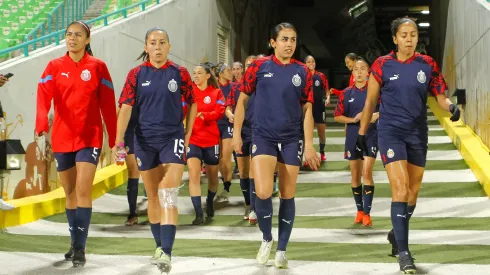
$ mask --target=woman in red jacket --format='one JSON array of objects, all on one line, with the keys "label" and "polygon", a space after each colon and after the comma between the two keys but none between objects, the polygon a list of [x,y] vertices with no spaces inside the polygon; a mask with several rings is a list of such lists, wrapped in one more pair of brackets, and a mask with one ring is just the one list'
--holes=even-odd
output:
[{"label": "woman in red jacket", "polygon": [[213,201],[218,188],[218,170],[220,151],[219,145],[220,141],[220,133],[217,122],[222,118],[225,111],[225,100],[223,95],[215,78],[212,73],[210,64],[202,64],[194,68],[194,100],[197,105],[197,116],[194,123],[187,153],[187,161],[189,176],[189,189],[192,202],[196,213],[196,217],[192,224],[196,225],[204,223],[204,217],[201,202],[201,189],[200,184],[201,160],[205,163],[207,172],[208,184],[208,192],[206,202],[206,213],[208,218],[212,218],[214,215]]},{"label": "woman in red jacket", "polygon": [[109,137],[109,147],[113,147],[115,142],[116,122],[116,104],[112,81],[106,65],[103,61],[93,57],[90,47],[90,29],[86,24],[80,21],[75,21],[69,25],[66,31],[66,38],[67,54],[49,62],[39,81],[37,95],[36,132],[38,136],[45,135],[49,131],[48,118],[52,99],[54,103],[54,122],[52,132],[52,146],[61,183],[66,195],[66,211],[72,243],[69,252],[65,254],[65,260],[72,260],[74,266],[85,265],[85,246],[92,213],[92,188],[103,140],[103,131],[101,113],[104,120]]}]

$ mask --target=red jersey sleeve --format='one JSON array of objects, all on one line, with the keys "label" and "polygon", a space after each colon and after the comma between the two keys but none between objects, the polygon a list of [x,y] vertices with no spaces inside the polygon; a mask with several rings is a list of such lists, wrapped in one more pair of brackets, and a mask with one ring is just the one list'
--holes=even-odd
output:
[{"label": "red jersey sleeve", "polygon": [[217,96],[216,99],[215,110],[214,110],[210,112],[202,112],[202,114],[204,121],[214,121],[218,120],[222,118],[225,111],[225,101],[224,96],[221,90],[220,89],[216,89]]},{"label": "red jersey sleeve", "polygon": [[38,136],[42,132],[49,132],[48,114],[50,110],[51,106],[51,102],[53,98],[54,91],[56,87],[54,83],[54,73],[53,63],[49,62],[38,83],[37,98],[36,122],[35,131]]},{"label": "red jersey sleeve", "polygon": [[183,94],[181,97],[183,112],[183,116],[186,117],[188,109],[188,105],[184,96]]},{"label": "red jersey sleeve", "polygon": [[328,81],[326,77],[323,73],[320,73],[321,83],[322,81],[322,86],[323,86],[325,91],[328,92],[329,90],[329,85]]},{"label": "red jersey sleeve", "polygon": [[183,66],[179,66],[179,68],[181,79],[181,95],[182,93],[184,99],[187,104],[192,104],[194,103],[194,99],[193,95],[194,91],[194,86],[189,73],[187,69]]},{"label": "red jersey sleeve", "polygon": [[109,72],[105,63],[101,62],[100,67],[100,76],[101,76],[98,90],[99,102],[100,109],[105,123],[108,136],[108,143],[110,148],[114,148],[115,144],[116,128],[117,122],[116,107],[116,103],[112,80]]},{"label": "red jersey sleeve", "polygon": [[305,85],[302,91],[300,101],[302,105],[306,104],[308,102],[312,103],[314,102],[313,95],[313,76],[310,70],[303,64],[302,66],[306,72],[305,83]]},{"label": "red jersey sleeve", "polygon": [[344,114],[344,103],[343,105],[344,97],[344,93],[342,93],[339,95],[339,99],[338,102],[334,111],[334,117],[339,116],[345,115]]},{"label": "red jersey sleeve", "polygon": [[371,72],[374,77],[381,87],[383,83],[382,81],[383,71],[383,66],[387,59],[386,58],[388,57],[384,56],[381,56],[375,60],[370,69]]},{"label": "red jersey sleeve", "polygon": [[353,74],[352,72],[350,78],[349,82],[349,86],[351,86],[355,84],[355,79]]},{"label": "red jersey sleeve", "polygon": [[119,103],[121,104],[125,104],[131,106],[133,106],[135,102],[136,97],[137,83],[137,77],[140,70],[140,67],[138,66],[129,71],[119,99]]},{"label": "red jersey sleeve", "polygon": [[343,90],[334,89],[333,87],[332,92],[332,93],[340,98],[342,96]]},{"label": "red jersey sleeve", "polygon": [[243,86],[241,83],[242,82],[235,82],[231,84],[233,85],[232,86],[231,90],[226,99],[226,107],[230,106],[232,109],[233,110],[235,109],[236,105],[237,96],[240,92],[241,91]]},{"label": "red jersey sleeve", "polygon": [[436,62],[431,57],[426,55],[421,55],[425,62],[426,62],[432,67],[430,79],[430,84],[429,88],[431,93],[435,96],[442,94],[447,90],[447,85],[444,79]]},{"label": "red jersey sleeve", "polygon": [[256,84],[257,80],[256,75],[260,67],[260,64],[262,64],[262,62],[257,62],[261,59],[257,60],[254,60],[246,71],[243,78],[242,77],[243,83],[243,87],[242,91],[249,96],[255,92],[256,88]]}]

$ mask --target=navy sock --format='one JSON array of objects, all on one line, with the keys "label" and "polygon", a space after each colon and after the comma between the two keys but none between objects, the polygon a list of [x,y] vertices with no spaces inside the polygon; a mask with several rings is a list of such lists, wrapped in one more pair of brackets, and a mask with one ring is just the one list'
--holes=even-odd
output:
[{"label": "navy sock", "polygon": [[247,178],[243,179],[240,179],[240,186],[242,190],[243,195],[245,200],[245,204],[248,205],[250,205],[250,180]]},{"label": "navy sock", "polygon": [[255,208],[257,216],[259,227],[261,231],[263,234],[263,240],[267,241],[271,241],[272,239],[272,219],[273,213],[272,200],[270,196],[268,199],[263,200],[258,197],[256,197],[256,203]]},{"label": "navy sock", "polygon": [[254,179],[252,178],[249,179],[250,185],[250,189],[249,187],[250,193],[250,207],[251,211],[255,211],[255,205],[256,199],[255,186]]},{"label": "navy sock", "polygon": [[76,224],[75,220],[76,216],[76,209],[68,209],[66,208],[65,210],[68,222],[71,240],[72,245],[75,241]]},{"label": "navy sock", "polygon": [[319,147],[320,149],[320,153],[324,153],[325,144],[320,143]]},{"label": "navy sock", "polygon": [[201,196],[192,196],[191,199],[196,215],[202,217],[203,215],[203,213],[201,201]]},{"label": "navy sock", "polygon": [[216,193],[217,192],[212,192],[212,191],[208,189],[208,195],[207,193],[206,203],[209,207],[210,204],[212,206],[213,205],[213,201],[215,197]]},{"label": "navy sock", "polygon": [[156,247],[161,247],[162,245],[161,238],[161,234],[160,223],[155,223],[157,224],[150,223],[150,226],[152,234],[156,243]]},{"label": "navy sock", "polygon": [[162,249],[164,253],[171,257],[171,255],[173,244],[175,239],[176,231],[176,226],[167,224],[166,225],[162,225],[160,226],[161,244]]},{"label": "navy sock", "polygon": [[78,249],[85,249],[87,237],[88,237],[88,232],[90,224],[92,212],[92,208],[89,208],[77,207],[75,221],[76,226],[75,239],[75,248]]},{"label": "navy sock", "polygon": [[290,199],[281,199],[280,203],[278,219],[279,219],[279,237],[278,241],[277,250],[285,251],[291,234],[294,222],[295,214],[295,204],[294,197]]},{"label": "navy sock", "polygon": [[409,222],[413,214],[414,210],[416,207],[416,205],[408,205],[407,208],[407,218]]},{"label": "navy sock", "polygon": [[136,216],[136,206],[137,202],[138,190],[139,179],[137,178],[130,178],[129,180],[128,178],[127,189],[127,197],[129,206],[130,216],[132,217]]},{"label": "navy sock", "polygon": [[224,183],[224,190],[227,190],[225,191],[230,192],[231,182],[227,181],[225,182]]},{"label": "navy sock", "polygon": [[391,202],[391,217],[393,229],[398,246],[398,251],[403,252],[408,251],[408,230],[407,207],[407,202]]},{"label": "navy sock", "polygon": [[363,211],[363,205],[362,190],[362,186],[357,186],[359,187],[351,187],[353,195],[357,208],[358,211]]},{"label": "navy sock", "polygon": [[364,214],[369,215],[371,210],[375,187],[370,185],[364,185],[363,200],[364,206],[363,204]]}]

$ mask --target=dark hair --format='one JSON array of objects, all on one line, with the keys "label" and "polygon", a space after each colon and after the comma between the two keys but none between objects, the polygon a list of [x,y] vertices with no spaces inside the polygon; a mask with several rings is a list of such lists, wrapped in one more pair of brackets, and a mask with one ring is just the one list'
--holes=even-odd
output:
[{"label": "dark hair", "polygon": [[395,37],[398,30],[401,25],[407,23],[412,23],[416,28],[418,32],[418,27],[414,20],[408,17],[404,17],[402,18],[398,18],[392,21],[391,26],[391,30],[392,36],[394,36]]},{"label": "dark hair", "polygon": [[[90,39],[90,33],[91,35],[90,28],[87,24],[82,21],[74,21],[68,25],[65,31],[65,37],[67,33],[69,27],[75,24],[82,26],[86,33],[88,39],[89,37]],[[85,47],[85,49],[84,49],[89,55],[93,56],[93,53],[89,42]]]},{"label": "dark hair", "polygon": [[198,65],[198,66],[203,67],[207,74],[210,74],[210,78],[207,80],[207,84],[215,88],[219,88],[219,85],[217,80],[214,74],[213,73],[213,67],[215,67],[215,65],[210,62],[206,62]]},{"label": "dark hair", "polygon": [[[146,32],[145,39],[145,45],[148,39],[149,34],[150,34],[154,31],[160,31],[164,33],[165,33],[166,36],[168,41],[170,42],[169,36],[167,32],[163,29],[158,27],[154,27],[150,29]],[[138,56],[137,60],[141,59],[146,62],[147,61],[149,61],[149,54],[145,51],[144,51]]]},{"label": "dark hair", "polygon": [[358,61],[356,60],[360,57],[355,53],[349,53],[345,56],[348,58],[353,61]]},{"label": "dark hair", "polygon": [[304,60],[304,63],[306,63],[307,59],[311,57],[312,58],[315,60],[315,58],[311,55],[307,55]]},{"label": "dark hair", "polygon": [[239,65],[242,69],[243,67],[243,63],[239,62],[240,61],[236,61],[232,64],[234,65],[236,64]]},{"label": "dark hair", "polygon": [[360,56],[359,55],[355,61],[356,62],[361,61],[365,63],[368,67],[369,70],[369,64],[365,59]]},{"label": "dark hair", "polygon": [[212,66],[211,69],[212,69],[214,73],[216,78],[219,78],[219,74],[223,72],[228,66],[227,64],[223,62],[219,62],[218,64]]},{"label": "dark hair", "polygon": [[271,31],[270,38],[276,41],[279,34],[281,30],[286,29],[291,29],[295,31],[297,34],[297,31],[295,27],[290,23],[286,22],[284,22],[275,26]]}]

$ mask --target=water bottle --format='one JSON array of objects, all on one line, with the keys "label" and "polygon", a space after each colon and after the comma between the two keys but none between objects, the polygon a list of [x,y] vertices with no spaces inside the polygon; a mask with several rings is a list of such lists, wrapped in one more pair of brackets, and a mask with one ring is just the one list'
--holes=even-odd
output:
[{"label": "water bottle", "polygon": [[121,142],[117,148],[118,158],[116,162],[117,165],[120,166],[124,165],[126,156],[126,152],[123,141]]}]

